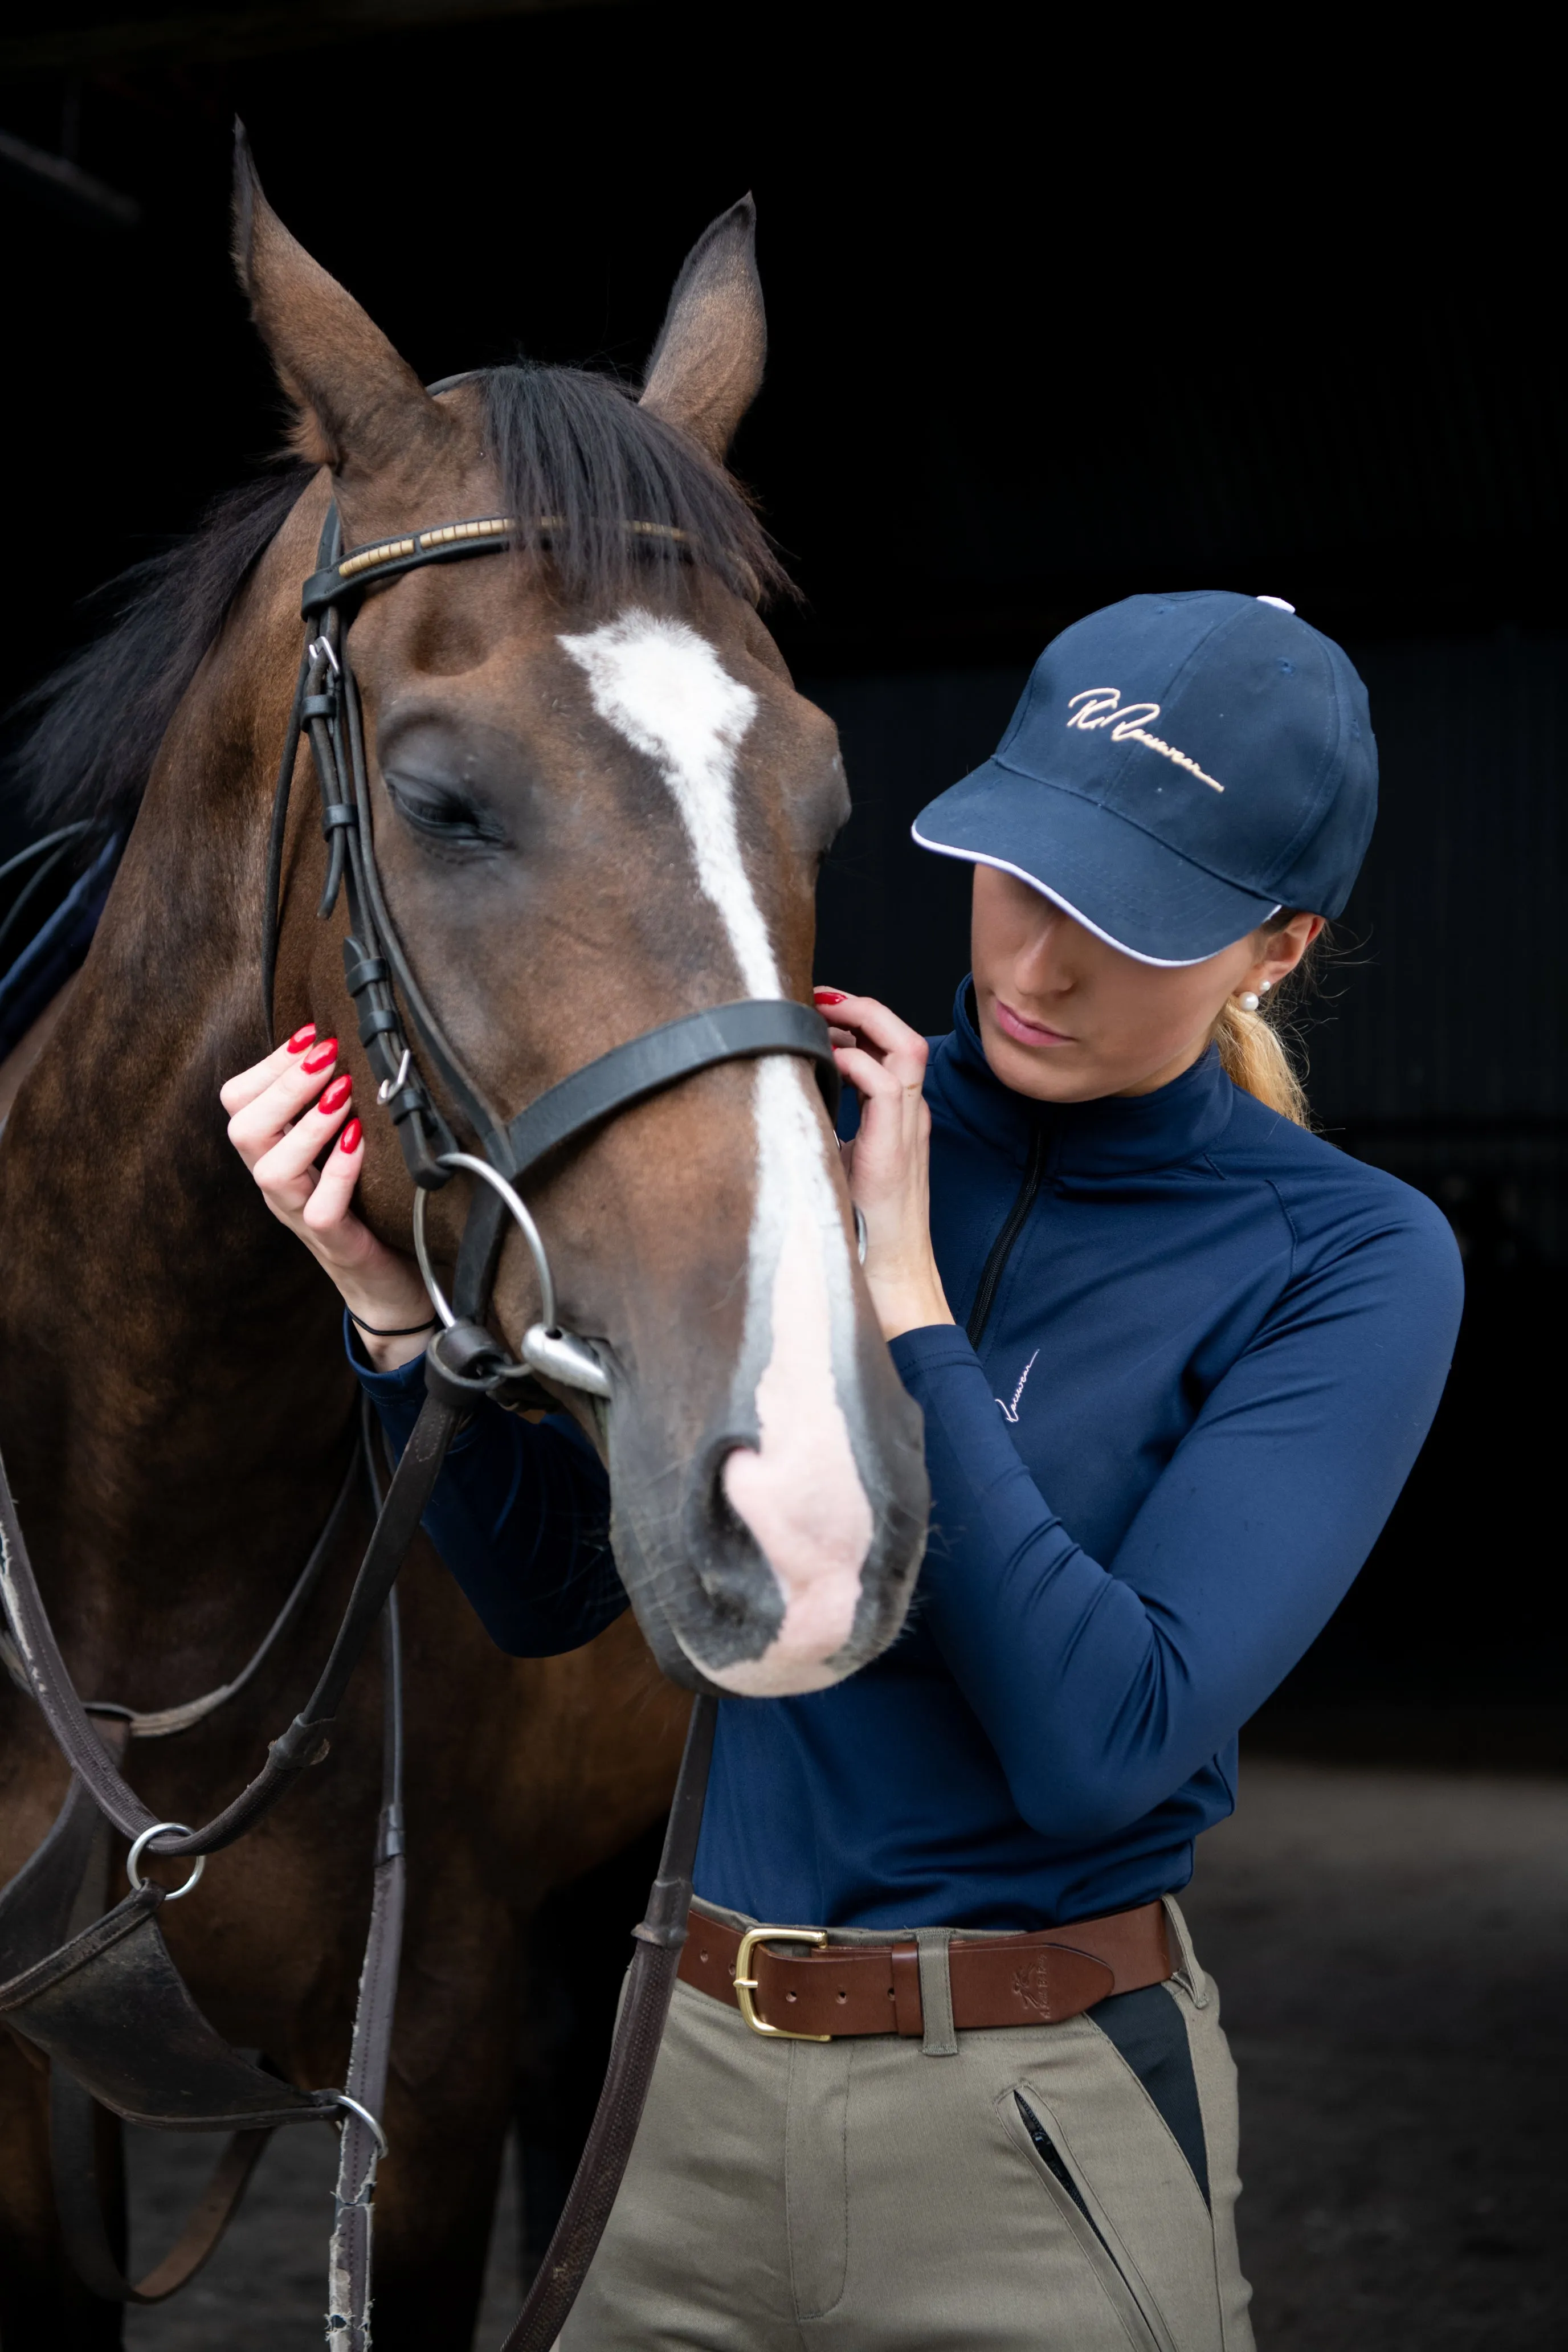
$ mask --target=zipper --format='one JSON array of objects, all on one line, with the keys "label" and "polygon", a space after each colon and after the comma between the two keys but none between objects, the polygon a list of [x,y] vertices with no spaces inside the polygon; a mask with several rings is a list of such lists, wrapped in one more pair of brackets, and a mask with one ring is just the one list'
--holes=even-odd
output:
[{"label": "zipper", "polygon": [[1119,2314],[1134,2344],[1142,2342],[1147,2352],[1175,2352],[1171,2337],[1158,2314],[1152,2312],[1123,2268],[1116,2253],[1089,2210],[1083,2195],[1043,2123],[1019,2091],[1014,2094],[1018,2112],[1034,2147],[1055,2182],[1070,2200],[1101,2253],[1110,2274],[1101,2284],[1115,2302],[1113,2289],[1118,2287],[1128,2301]]},{"label": "zipper", "polygon": [[1032,1136],[1025,1174],[1020,1190],[984,1265],[966,1326],[966,1334],[972,1347],[978,1351],[1008,1259],[1037,1197],[1044,1169],[1046,1139],[1043,1123],[1037,1123]]}]

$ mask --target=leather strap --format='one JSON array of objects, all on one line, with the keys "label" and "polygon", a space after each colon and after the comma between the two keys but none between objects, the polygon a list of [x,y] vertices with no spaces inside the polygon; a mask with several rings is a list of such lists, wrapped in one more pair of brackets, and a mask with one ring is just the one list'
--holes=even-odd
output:
[{"label": "leather strap", "polygon": [[[1162,1903],[1157,1902],[1046,1933],[952,1941],[949,1951],[954,2026],[962,2032],[1055,2023],[1081,2013],[1109,1996],[1167,1980],[1173,1969]],[[840,2037],[892,2033],[917,2039],[925,2032],[917,1945],[911,1940],[884,1947],[841,1943],[819,1950],[795,1944],[755,1945],[748,1967],[757,1982],[752,2000],[760,2019],[792,2034]],[[734,1984],[741,1934],[725,1924],[693,1911],[679,1972],[682,1981],[738,2010]]]},{"label": "leather strap", "polygon": [[676,1980],[678,1961],[697,1916],[689,1911],[692,1877],[716,1724],[716,1699],[704,1694],[694,1704],[660,1862],[643,1921],[634,1929],[634,1952],[596,2110],[567,2200],[521,2312],[505,2340],[500,2352],[551,2352],[572,2309],[613,2208],[640,2123]]},{"label": "leather strap", "polygon": [[[378,2119],[384,2116],[405,1903],[405,1846],[403,1801],[404,1725],[401,1633],[396,1590],[391,1591],[384,1614],[384,1769],[370,1924],[360,1980],[346,2091],[355,2104]],[[345,2107],[334,2200],[334,2225],[330,2246],[327,2341],[333,2352],[370,2352],[373,2291],[373,2208],[382,2139],[359,2113]],[[373,1460],[367,1449],[373,1484],[380,1494]]]},{"label": "leather strap", "polygon": [[241,2201],[256,2165],[271,2137],[270,2127],[239,2131],[229,2137],[176,2241],[168,2252],[136,2283],[126,2277],[111,2244],[104,2216],[98,2169],[99,2137],[106,2126],[118,2130],[118,2119],[109,2117],[68,2072],[57,2065],[51,2069],[50,2123],[51,2162],[57,2210],[68,2259],[83,2284],[100,2300],[142,2305],[161,2303],[186,2285],[215,2252]]},{"label": "leather strap", "polygon": [[[101,2107],[57,2055],[50,2065],[50,2163],[57,2213],[68,2260],[90,2292],[106,2301],[149,2305],[163,2301],[185,2285],[214,2252],[239,2203],[258,2158],[271,2137],[270,2126],[239,2131],[229,2138],[172,2249],[135,2284],[126,2276],[107,2227],[100,2175],[100,2152],[120,2127],[119,2119]],[[82,1863],[76,1892],[60,1930],[73,1938],[92,1924],[109,1902],[111,1854],[110,1824],[95,1809],[80,1782],[73,1778],[60,1820],[29,1870],[52,1850],[62,1853],[73,1837]],[[115,1763],[121,1763],[132,1726],[126,1717],[94,1718],[101,1739]],[[29,1927],[48,1926],[36,1899],[29,1908]],[[79,1825],[91,1823],[85,1843]]]},{"label": "leather strap", "polygon": [[[266,1765],[247,1788],[205,1826],[187,1833],[167,1832],[150,1843],[153,1853],[176,1855],[209,1854],[233,1843],[272,1806],[303,1770],[326,1756],[336,1710],[413,1539],[459,1418],[458,1409],[430,1395],[422,1409],[380,1511],[332,1648],[312,1696],[289,1728],[271,1743]],[[105,1753],[66,1669],[32,1570],[4,1465],[0,1461],[0,1591],[28,1685],[71,1769],[121,1833],[132,1840],[158,1820]]]},{"label": "leather strap", "polygon": [[491,1157],[516,1182],[549,1154],[609,1118],[706,1068],[738,1059],[785,1051],[811,1060],[832,1117],[837,1111],[840,1085],[826,1024],[816,1009],[793,1000],[752,999],[710,1007],[648,1030],[578,1069],[529,1106],[510,1122],[502,1137],[489,1138]]}]

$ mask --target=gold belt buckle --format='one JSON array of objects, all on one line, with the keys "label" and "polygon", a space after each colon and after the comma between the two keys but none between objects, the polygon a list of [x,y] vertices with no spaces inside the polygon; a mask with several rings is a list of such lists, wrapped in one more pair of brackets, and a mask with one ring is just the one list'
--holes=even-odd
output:
[{"label": "gold belt buckle", "polygon": [[754,1948],[760,1943],[780,1940],[800,1943],[817,1948],[826,1948],[829,1940],[826,1930],[761,1926],[746,1932],[742,1938],[737,1957],[734,1987],[742,2019],[753,2032],[765,2038],[784,2038],[827,2043],[833,2035],[803,2033],[766,2022],[757,2012],[752,1997],[758,1988],[758,1979],[743,1972],[752,1965]]}]

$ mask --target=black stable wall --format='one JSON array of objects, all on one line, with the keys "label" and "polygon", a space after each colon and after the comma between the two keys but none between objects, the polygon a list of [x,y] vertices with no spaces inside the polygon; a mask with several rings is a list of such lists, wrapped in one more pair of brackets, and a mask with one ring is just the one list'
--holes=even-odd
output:
[{"label": "black stable wall", "polygon": [[[1357,1591],[1266,1719],[1294,1741],[1333,1721],[1347,1740],[1552,1750],[1562,1735],[1539,1627],[1549,1601],[1549,1349],[1564,1265],[1562,898],[1567,609],[1561,562],[1568,474],[1545,125],[1518,73],[1434,48],[1206,49],[1187,25],[1107,48],[1100,29],[981,8],[959,20],[664,6],[289,7],[145,16],[89,5],[14,7],[0,36],[0,133],[67,160],[140,210],[135,227],[0,147],[6,363],[1,385],[7,590],[0,700],[7,705],[90,625],[86,592],[193,522],[205,500],[277,446],[279,408],[225,257],[230,117],[240,110],[277,208],[428,377],[515,352],[639,370],[682,253],[709,217],[752,186],[773,342],[768,383],[736,453],[803,591],[774,620],[797,677],[840,722],[857,812],[824,877],[819,971],[941,1027],[965,961],[966,876],[910,845],[914,811],[993,747],[1039,646],[1074,615],[1137,587],[1220,584],[1283,595],[1347,644],[1368,679],[1384,759],[1384,814],[1307,1049],[1324,1129],[1439,1198],[1467,1248],[1471,1309],[1440,1428]],[[0,856],[26,826],[0,795]]]}]

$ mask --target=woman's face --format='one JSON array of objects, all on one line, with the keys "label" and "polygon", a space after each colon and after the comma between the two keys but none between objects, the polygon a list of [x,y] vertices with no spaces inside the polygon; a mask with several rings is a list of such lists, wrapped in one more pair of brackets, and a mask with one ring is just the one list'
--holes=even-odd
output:
[{"label": "woman's face", "polygon": [[972,960],[980,1032],[988,1061],[997,1078],[1015,1091],[1044,1100],[1068,1102],[1147,1093],[1176,1077],[1200,1056],[1226,998],[1277,983],[1290,971],[1322,927],[1322,918],[1302,913],[1275,932],[1258,931],[1200,963],[1167,969],[1146,965],[1101,941],[1036,889],[1012,876],[978,864],[973,869]]}]

